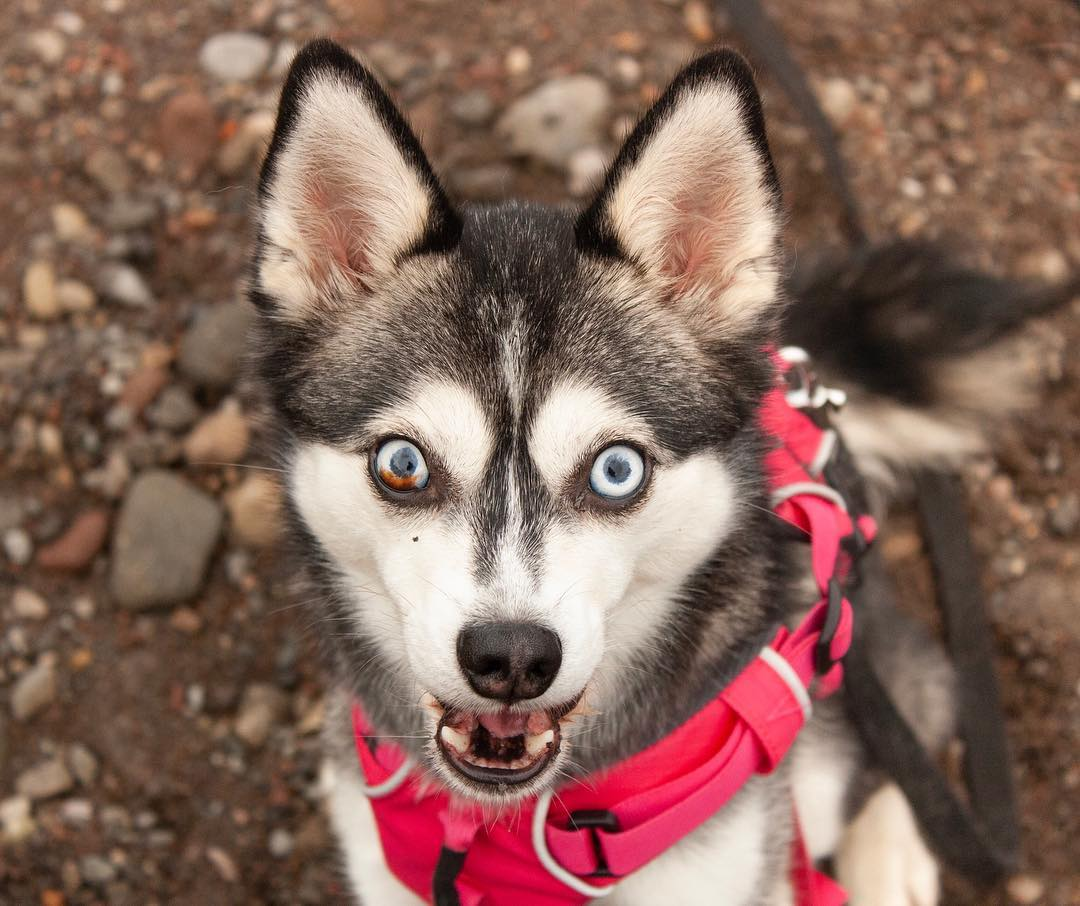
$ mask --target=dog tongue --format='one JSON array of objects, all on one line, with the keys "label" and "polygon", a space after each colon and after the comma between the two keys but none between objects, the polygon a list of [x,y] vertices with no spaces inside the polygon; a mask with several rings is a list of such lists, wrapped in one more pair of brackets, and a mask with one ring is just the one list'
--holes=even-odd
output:
[{"label": "dog tongue", "polygon": [[519,713],[504,711],[495,713],[479,715],[477,719],[482,726],[494,737],[504,739],[527,734],[534,734],[541,733],[552,726],[551,720],[547,713],[542,711]]}]

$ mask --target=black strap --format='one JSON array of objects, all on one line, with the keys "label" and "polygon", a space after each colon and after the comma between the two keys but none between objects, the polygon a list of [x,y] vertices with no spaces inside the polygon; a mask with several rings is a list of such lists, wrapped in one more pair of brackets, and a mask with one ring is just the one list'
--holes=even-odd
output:
[{"label": "black strap", "polygon": [[939,766],[915,736],[874,671],[864,640],[872,608],[894,606],[892,586],[876,553],[864,565],[875,573],[869,589],[884,600],[869,601],[865,587],[851,596],[858,611],[855,639],[845,660],[844,696],[849,714],[876,763],[895,780],[909,800],[928,842],[944,861],[976,883],[993,883],[1018,866],[1019,837],[1009,756],[994,670],[990,631],[979,589],[979,571],[970,543],[963,500],[954,477],[928,473],[918,480],[919,499],[950,651],[956,667],[960,732],[965,742],[965,771],[970,793],[970,807],[958,798]]},{"label": "black strap", "polygon": [[860,207],[851,189],[844,160],[840,152],[837,137],[832,125],[822,110],[800,67],[791,55],[783,35],[763,10],[759,0],[717,0],[717,4],[727,15],[732,27],[739,35],[753,59],[772,74],[807,125],[823,157],[827,176],[842,207],[842,226],[850,244],[857,247],[867,245],[867,236]]},{"label": "black strap", "polygon": [[444,845],[441,849],[436,865],[432,882],[433,906],[460,906],[460,900],[455,883],[464,865],[467,853],[452,849]]}]

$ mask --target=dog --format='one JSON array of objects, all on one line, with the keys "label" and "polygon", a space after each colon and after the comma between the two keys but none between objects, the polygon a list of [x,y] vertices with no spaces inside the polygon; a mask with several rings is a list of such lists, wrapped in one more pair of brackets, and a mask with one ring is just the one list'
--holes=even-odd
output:
[{"label": "dog", "polygon": [[[1018,404],[1024,381],[980,381],[1003,363],[999,343],[1033,307],[1012,285],[957,270],[933,249],[905,242],[884,246],[820,270],[793,289],[780,240],[784,217],[758,93],[749,66],[733,51],[712,52],[685,67],[630,134],[592,200],[581,211],[517,202],[462,208],[451,204],[414,134],[375,77],[341,47],[322,39],[305,47],[291,65],[259,184],[250,296],[260,313],[256,365],[275,414],[293,538],[318,601],[317,621],[333,685],[326,743],[329,808],[352,890],[370,906],[423,903],[388,867],[358,758],[350,709],[360,706],[374,736],[406,752],[422,783],[498,822],[576,778],[586,778],[653,745],[714,699],[745,656],[747,644],[800,617],[812,601],[797,547],[771,512],[762,464],[769,446],[756,414],[776,378],[770,349],[789,342],[808,348],[826,377],[849,392],[837,423],[880,511],[908,468],[957,463],[982,449],[986,414]],[[789,864],[798,822],[810,860],[830,859],[854,906],[931,906],[938,901],[938,867],[899,788],[878,774],[835,700],[819,702],[788,757],[771,773],[754,776],[709,820],[608,891],[610,904],[795,904]],[[940,751],[953,727],[952,674],[928,632],[890,613],[867,639],[876,666],[923,743]]]}]

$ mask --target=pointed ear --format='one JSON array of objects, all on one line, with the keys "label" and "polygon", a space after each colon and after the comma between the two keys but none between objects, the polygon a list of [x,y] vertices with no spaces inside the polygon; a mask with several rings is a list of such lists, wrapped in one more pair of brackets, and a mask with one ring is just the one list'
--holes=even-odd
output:
[{"label": "pointed ear", "polygon": [[373,75],[345,50],[327,39],[308,43],[295,58],[283,88],[276,127],[261,174],[258,193],[260,234],[253,278],[256,302],[282,318],[300,321],[322,307],[361,297],[408,255],[447,250],[458,242],[461,226],[414,134]]},{"label": "pointed ear", "polygon": [[700,58],[683,70],[634,130],[616,158],[596,199],[582,214],[576,228],[577,244],[584,253],[630,259],[659,280],[672,300],[690,304],[718,323],[737,329],[755,324],[771,310],[778,294],[777,245],[781,222],[779,185],[766,140],[760,100],[747,62],[734,51],[719,51]]}]

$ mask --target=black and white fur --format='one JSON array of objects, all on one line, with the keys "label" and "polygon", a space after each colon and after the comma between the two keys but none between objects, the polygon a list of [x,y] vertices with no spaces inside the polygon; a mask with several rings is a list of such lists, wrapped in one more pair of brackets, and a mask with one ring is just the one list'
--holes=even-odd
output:
[{"label": "black and white fur", "polygon": [[[594,200],[582,213],[516,202],[457,210],[444,193],[412,132],[371,74],[339,47],[319,40],[299,53],[284,88],[278,124],[262,175],[251,296],[262,314],[258,362],[279,420],[294,534],[318,594],[337,703],[329,715],[329,804],[353,888],[364,902],[383,906],[418,902],[386,870],[360,780],[346,708],[357,697],[379,732],[408,749],[438,785],[497,808],[637,752],[687,718],[716,692],[780,621],[811,603],[768,507],[756,410],[772,376],[763,349],[783,336],[824,353],[829,372],[853,381],[849,437],[882,488],[899,465],[969,453],[979,440],[942,422],[944,386],[918,371],[921,397],[875,380],[864,350],[851,362],[829,358],[833,310],[855,299],[862,284],[847,273],[831,291],[816,283],[788,310],[782,279],[780,192],[767,144],[761,107],[748,66],[733,52],[710,53],[685,69],[629,137]],[[610,904],[706,903],[721,889],[728,905],[793,903],[787,874],[794,798],[814,858],[832,856],[856,906],[929,906],[937,902],[937,870],[900,791],[887,783],[866,796],[867,761],[836,705],[822,705],[782,770],[755,780],[697,832],[617,887]],[[528,708],[553,708],[584,691],[591,713],[578,719],[551,768],[518,790],[484,790],[462,780],[439,757],[424,696],[476,713],[492,707],[466,684],[455,657],[455,639],[464,625],[490,619],[539,622],[558,633],[563,663],[551,687]],[[929,743],[941,744],[951,723],[948,671],[918,636],[901,631],[881,653],[903,705]],[[401,506],[379,494],[368,465],[379,439],[399,435],[417,440],[440,477],[439,492],[422,505]],[[653,470],[647,489],[627,508],[606,511],[581,491],[578,475],[598,449],[620,439],[646,452]],[[898,329],[874,296],[880,342]],[[926,359],[909,343],[913,376]]]}]

